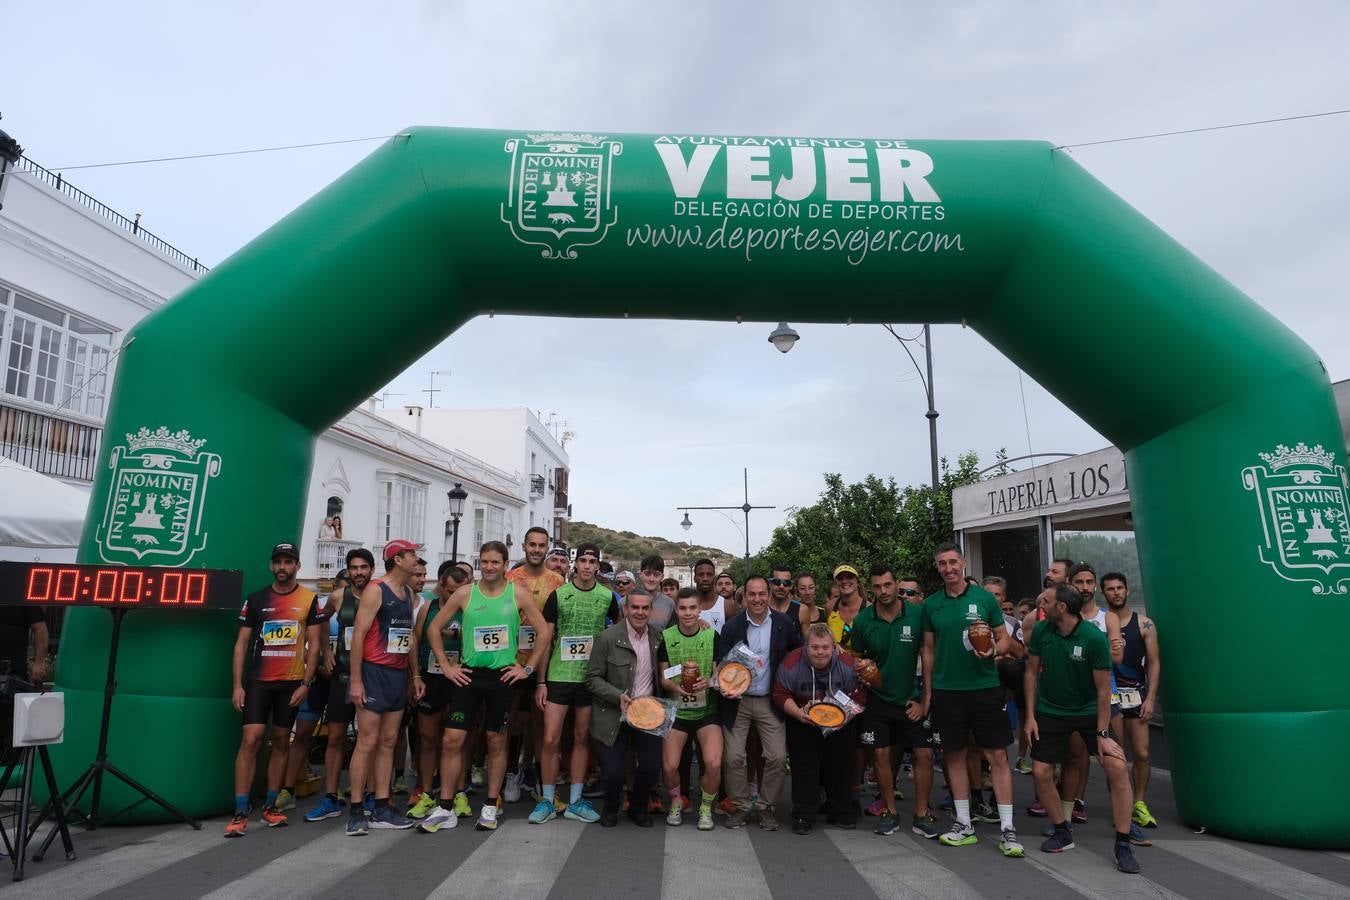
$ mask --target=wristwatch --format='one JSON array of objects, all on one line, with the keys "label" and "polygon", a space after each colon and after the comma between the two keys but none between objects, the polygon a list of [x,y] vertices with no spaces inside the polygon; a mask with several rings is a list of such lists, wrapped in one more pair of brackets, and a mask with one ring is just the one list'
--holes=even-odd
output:
[{"label": "wristwatch", "polygon": [[1108,730],[1102,730],[1097,732],[1096,731],[1097,736],[1103,738],[1111,738],[1111,732]]},{"label": "wristwatch", "polygon": [[526,677],[532,677],[535,673],[535,668],[532,666],[527,664],[522,667]]}]

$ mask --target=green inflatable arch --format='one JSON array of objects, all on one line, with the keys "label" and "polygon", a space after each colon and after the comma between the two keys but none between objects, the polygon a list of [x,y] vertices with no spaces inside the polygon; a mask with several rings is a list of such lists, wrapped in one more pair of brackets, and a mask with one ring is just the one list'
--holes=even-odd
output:
[{"label": "green inflatable arch", "polygon": [[[1350,846],[1350,799],[1338,776],[1350,725],[1339,657],[1308,638],[1336,628],[1350,573],[1342,436],[1326,374],[1317,356],[1280,323],[1047,143],[513,133],[420,128],[399,135],[136,328],[120,362],[80,561],[245,568],[249,585],[265,585],[271,543],[299,535],[315,436],[471,317],[487,312],[557,316],[825,322],[966,322],[1125,452],[1143,570],[1163,643],[1167,726],[1177,802],[1186,821],[1237,837],[1302,846]],[[221,814],[229,805],[238,720],[229,698],[231,615],[127,618],[110,757],[194,814]],[[58,770],[69,778],[92,758],[110,626],[103,612],[71,611],[58,668],[71,716]],[[153,465],[186,475],[176,509],[154,541],[138,541],[127,478]],[[314,340],[337,333],[352,336],[337,366],[314,365]],[[1274,748],[1298,748],[1298,761],[1252,776],[1251,759]],[[107,783],[108,809],[133,798]]]}]

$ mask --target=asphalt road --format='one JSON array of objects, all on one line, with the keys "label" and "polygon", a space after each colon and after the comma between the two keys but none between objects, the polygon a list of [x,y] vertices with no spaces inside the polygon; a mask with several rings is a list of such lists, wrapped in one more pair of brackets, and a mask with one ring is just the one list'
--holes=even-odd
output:
[{"label": "asphalt road", "polygon": [[[74,831],[78,860],[67,863],[59,852],[27,865],[27,880],[17,886],[0,881],[0,898],[85,898],[288,897],[361,898],[448,897],[502,900],[645,897],[654,900],[815,897],[1034,898],[1224,897],[1350,898],[1350,854],[1267,847],[1194,834],[1177,819],[1170,795],[1170,775],[1160,765],[1149,800],[1161,826],[1147,831],[1156,846],[1135,849],[1143,874],[1129,877],[1114,871],[1104,778],[1094,769],[1088,792],[1089,823],[1076,828],[1077,849],[1052,856],[1037,851],[1044,820],[1027,817],[1022,809],[1034,799],[1030,776],[1014,775],[1018,830],[1029,851],[1026,860],[1006,860],[996,850],[996,826],[977,826],[981,841],[972,847],[948,848],[901,831],[887,838],[871,834],[869,818],[855,832],[819,825],[810,836],[796,836],[788,828],[767,834],[755,824],[733,831],[698,832],[689,818],[681,828],[638,829],[623,819],[615,830],[560,820],[541,827],[527,824],[528,802],[511,805],[497,833],[475,833],[470,823],[431,836],[410,832],[374,832],[358,839],[344,836],[342,818],[311,825],[301,820],[315,798],[304,798],[286,828],[266,829],[254,821],[244,839],[223,839],[224,819],[209,821],[200,833],[182,825]],[[906,823],[913,806],[905,800],[899,808]]]}]

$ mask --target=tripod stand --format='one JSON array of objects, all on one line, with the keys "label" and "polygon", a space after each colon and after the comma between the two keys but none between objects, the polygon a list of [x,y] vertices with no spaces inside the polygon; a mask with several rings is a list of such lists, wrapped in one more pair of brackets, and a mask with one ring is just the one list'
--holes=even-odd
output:
[{"label": "tripod stand", "polygon": [[[148,800],[158,805],[179,820],[197,830],[201,829],[201,823],[193,819],[184,812],[128,775],[108,760],[107,748],[112,702],[116,686],[116,671],[121,625],[127,609],[115,608],[110,610],[113,620],[98,746],[96,757],[74,784],[58,797],[54,793],[34,826],[40,824],[50,809],[75,814],[89,830],[95,830],[102,824],[113,820]],[[104,819],[100,815],[103,779],[105,773],[111,774],[142,797]],[[93,789],[91,804],[87,815],[80,815],[77,805],[91,785]],[[33,859],[40,860],[52,842],[56,832],[50,833]]]},{"label": "tripod stand", "polygon": [[[0,823],[0,838],[13,860],[14,872],[13,881],[22,881],[24,876],[24,864],[28,841],[41,823],[43,816],[30,827],[28,819],[30,806],[34,764],[41,762],[49,795],[56,798],[57,788],[47,747],[43,745],[19,748],[18,758],[10,761],[0,779],[0,794],[7,790],[14,768],[18,765],[23,765],[23,774],[18,805],[18,816],[15,828],[15,840],[11,843],[2,823]],[[76,855],[63,808],[58,804],[54,809],[55,827],[34,859],[39,860],[58,832],[62,838],[67,860],[74,860]]]}]

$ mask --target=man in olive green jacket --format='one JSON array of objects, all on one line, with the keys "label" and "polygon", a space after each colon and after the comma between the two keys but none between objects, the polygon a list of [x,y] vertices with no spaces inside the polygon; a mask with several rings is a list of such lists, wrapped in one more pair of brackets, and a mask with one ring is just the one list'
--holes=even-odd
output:
[{"label": "man in olive green jacket", "polygon": [[604,827],[616,826],[625,778],[627,752],[631,746],[635,755],[634,781],[628,817],[639,827],[652,827],[652,820],[646,809],[646,800],[660,774],[662,737],[635,729],[620,719],[630,701],[639,697],[658,696],[658,648],[661,638],[657,629],[648,628],[652,599],[644,593],[632,592],[624,603],[624,620],[608,628],[597,637],[587,663],[586,684],[593,697],[591,733],[599,744],[605,802],[599,823]]}]

